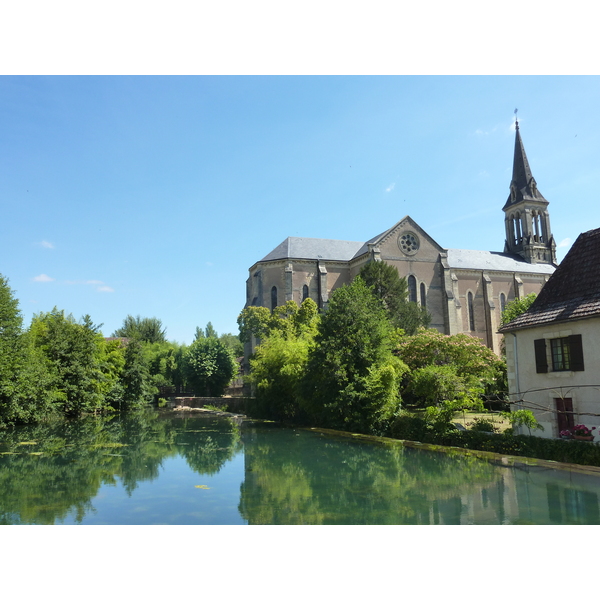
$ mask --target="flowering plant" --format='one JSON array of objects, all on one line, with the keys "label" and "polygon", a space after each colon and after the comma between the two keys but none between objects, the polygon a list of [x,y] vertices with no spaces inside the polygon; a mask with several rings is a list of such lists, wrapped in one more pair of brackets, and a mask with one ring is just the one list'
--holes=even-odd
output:
[{"label": "flowering plant", "polygon": [[588,436],[593,435],[592,431],[596,429],[596,427],[592,427],[591,429],[582,424],[577,424],[579,425],[575,425],[571,430],[572,435],[584,436]]},{"label": "flowering plant", "polygon": [[578,424],[570,429],[566,429],[559,432],[560,437],[563,439],[573,439],[574,436],[592,436],[593,434],[592,432],[597,428],[595,427],[589,428],[582,424]]}]

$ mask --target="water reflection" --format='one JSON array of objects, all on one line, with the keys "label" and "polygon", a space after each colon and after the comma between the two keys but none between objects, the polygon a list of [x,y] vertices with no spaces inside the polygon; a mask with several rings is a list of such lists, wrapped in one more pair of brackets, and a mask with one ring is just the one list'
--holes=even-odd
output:
[{"label": "water reflection", "polygon": [[93,509],[91,502],[103,485],[116,486],[119,481],[130,497],[141,482],[157,479],[165,458],[182,455],[191,469],[200,474],[215,474],[239,449],[239,434],[237,425],[228,419],[167,418],[159,413],[150,411],[121,417],[88,419],[24,427],[0,432],[0,524],[50,524],[64,521],[68,516],[78,523]]},{"label": "water reflection", "polygon": [[[245,430],[243,438],[245,445],[246,475],[241,491],[240,512],[250,524],[523,524],[527,523],[554,524],[600,524],[597,489],[600,479],[596,476],[523,465],[512,468],[455,452],[431,452],[394,445],[384,446],[362,443],[342,438],[332,440],[326,435],[301,431],[294,432],[263,427]],[[282,443],[287,447],[281,452]]]},{"label": "water reflection", "polygon": [[[248,524],[600,524],[598,476],[523,465],[514,467],[488,462],[456,451],[432,452],[403,447],[399,444],[378,444],[316,432],[280,428],[275,426],[200,415],[149,412],[130,416],[51,423],[0,432],[0,524],[48,524],[66,522],[130,522],[134,513],[148,523],[240,523],[240,516]],[[109,489],[122,489],[121,494],[108,494]]]}]

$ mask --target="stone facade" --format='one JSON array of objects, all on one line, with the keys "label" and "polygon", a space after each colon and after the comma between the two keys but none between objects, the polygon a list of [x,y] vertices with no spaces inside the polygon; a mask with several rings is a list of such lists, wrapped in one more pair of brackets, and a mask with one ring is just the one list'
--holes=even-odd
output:
[{"label": "stone facade", "polygon": [[548,203],[539,192],[530,170],[517,124],[511,193],[504,207],[507,237],[504,252],[445,249],[408,215],[388,230],[366,242],[359,242],[306,238],[288,238],[249,270],[246,305],[264,306],[271,309],[291,299],[300,304],[305,297],[313,298],[321,310],[326,309],[329,296],[333,290],[352,281],[368,261],[383,261],[396,267],[401,277],[406,277],[409,287],[409,299],[425,306],[432,316],[431,326],[446,334],[466,333],[479,338],[487,346],[499,354],[502,335],[498,333],[502,308],[507,302],[534,292],[538,294],[555,269],[555,249],[547,208]]}]

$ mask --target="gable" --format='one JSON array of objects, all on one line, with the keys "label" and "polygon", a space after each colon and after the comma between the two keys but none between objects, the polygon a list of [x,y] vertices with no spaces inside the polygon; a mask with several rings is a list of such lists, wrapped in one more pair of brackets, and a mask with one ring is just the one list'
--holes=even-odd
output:
[{"label": "gable", "polygon": [[358,257],[367,253],[372,249],[379,250],[382,259],[415,260],[436,260],[440,252],[444,252],[443,248],[422,228],[408,215],[389,229],[366,242],[357,253],[354,258]]}]

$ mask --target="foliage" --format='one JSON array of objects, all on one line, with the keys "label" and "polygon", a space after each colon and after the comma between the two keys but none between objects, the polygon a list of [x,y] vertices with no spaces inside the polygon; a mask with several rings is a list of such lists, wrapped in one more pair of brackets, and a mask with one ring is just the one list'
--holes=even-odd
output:
[{"label": "foliage", "polygon": [[532,293],[522,298],[517,298],[506,304],[505,308],[501,316],[501,325],[505,325],[529,309],[537,297],[537,294]]},{"label": "foliage", "polygon": [[124,356],[124,365],[121,377],[122,393],[122,400],[119,404],[120,410],[129,410],[141,407],[151,401],[157,390],[151,385],[151,376],[144,355],[142,344],[137,338],[133,337],[129,341],[125,349]]},{"label": "foliage", "polygon": [[255,399],[249,407],[252,416],[283,421],[298,420],[302,418],[302,412],[300,408],[299,387],[307,363],[309,350],[313,344],[313,336],[307,333],[297,336],[285,336],[281,331],[277,331],[268,337],[257,347],[256,352],[250,362],[252,369],[248,380],[256,386]]},{"label": "foliage", "polygon": [[471,431],[476,431],[483,432],[494,433],[498,431],[498,427],[491,419],[481,418],[475,418],[473,423],[470,428]]},{"label": "foliage", "polygon": [[181,385],[184,379],[183,370],[182,351],[178,344],[171,342],[158,342],[150,343],[146,342],[141,344],[144,360],[146,362],[148,372],[154,386]]},{"label": "foliage", "polygon": [[237,320],[240,330],[239,339],[243,342],[249,342],[252,336],[260,340],[266,339],[275,331],[281,332],[285,337],[298,336],[304,331],[308,330],[315,333],[319,322],[318,307],[312,299],[306,298],[299,307],[294,301],[289,301],[275,308],[272,312],[264,307],[251,306],[243,309]]},{"label": "foliage", "polygon": [[423,419],[401,413],[394,421],[391,426],[390,435],[398,439],[412,440],[424,443],[437,444],[498,453],[508,455],[521,456],[567,463],[600,466],[600,445],[582,441],[568,441],[544,438],[530,435],[514,435],[510,428],[501,434],[490,435],[484,432],[471,430],[461,431],[450,428],[443,431],[437,430]]},{"label": "foliage", "polygon": [[[493,351],[486,347],[476,338],[463,334],[448,336],[432,330],[420,330],[415,336],[402,336],[396,345],[395,352],[411,369],[411,374],[405,381],[406,389],[422,402],[423,396],[412,382],[414,378],[430,379],[430,393],[446,393],[443,388],[452,386],[444,386],[440,372],[432,369],[423,373],[421,369],[434,366],[452,368],[447,371],[449,377],[458,377],[462,382],[459,387],[453,378],[457,396],[466,392],[472,399],[478,393],[493,394],[503,393],[506,389],[506,366],[504,361],[497,357]],[[425,403],[434,404],[439,398],[431,394]]]},{"label": "foliage", "polygon": [[391,353],[392,327],[381,304],[374,296],[361,278],[357,278],[349,285],[336,289],[331,295],[327,312],[322,316],[314,347],[309,350],[308,362],[302,384],[302,405],[315,423],[323,426],[359,432],[379,432],[386,421],[396,413],[400,405],[398,387],[400,379],[407,369],[406,365]]},{"label": "foliage", "polygon": [[425,308],[416,303],[408,301],[408,289],[406,278],[400,278],[397,268],[382,261],[372,261],[363,266],[359,274],[386,311],[391,322],[394,327],[403,329],[407,334],[412,335],[421,327],[428,328],[432,318]]},{"label": "foliage", "polygon": [[104,340],[88,315],[84,316],[80,323],[76,322],[72,315],[66,315],[55,307],[51,312],[34,315],[30,329],[33,344],[42,353],[51,381],[51,386],[56,396],[56,402],[61,411],[70,416],[76,416],[86,412],[94,412],[102,408],[105,393],[109,391],[113,382],[105,374],[105,366],[103,362],[103,348]]},{"label": "foliage", "polygon": [[187,380],[197,394],[207,396],[221,396],[227,386],[237,373],[238,365],[230,349],[216,338],[212,337],[196,339],[187,349],[184,355],[184,362]]},{"label": "foliage", "polygon": [[219,335],[219,340],[226,346],[230,349],[235,357],[242,357],[244,354],[244,348],[242,343],[240,340],[238,335],[227,333]]},{"label": "foliage", "polygon": [[49,387],[49,375],[45,367],[44,358],[31,343],[31,337],[22,330],[22,319],[17,300],[8,284],[8,280],[0,274],[0,426],[3,426],[34,421],[42,414],[50,410],[54,396]]},{"label": "foliage", "polygon": [[143,318],[139,315],[135,317],[128,315],[124,320],[123,325],[112,334],[116,337],[137,338],[141,341],[152,343],[166,341],[166,328],[163,328],[160,319],[154,317],[150,318]]},{"label": "foliage", "polygon": [[504,417],[508,419],[513,427],[518,427],[523,426],[527,427],[530,435],[532,430],[542,430],[544,429],[542,425],[538,423],[532,411],[528,410],[520,409],[519,410],[502,413]]}]

